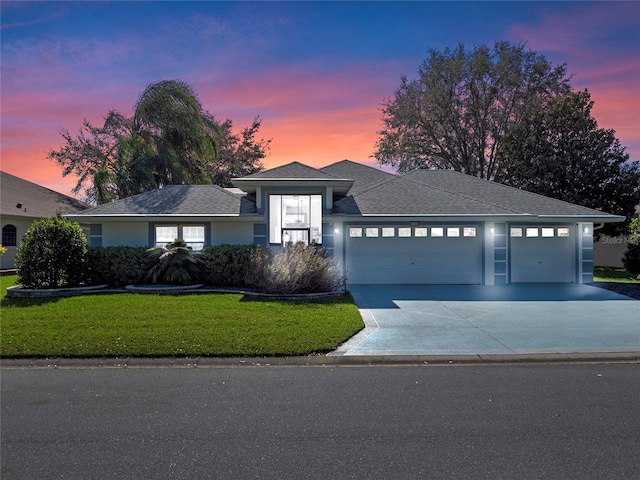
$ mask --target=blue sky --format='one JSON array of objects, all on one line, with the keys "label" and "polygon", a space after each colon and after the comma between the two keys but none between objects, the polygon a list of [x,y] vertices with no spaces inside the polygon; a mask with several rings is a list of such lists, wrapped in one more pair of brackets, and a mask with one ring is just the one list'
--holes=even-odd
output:
[{"label": "blue sky", "polygon": [[97,124],[111,108],[129,114],[139,94],[149,82],[178,78],[193,85],[206,109],[221,119],[231,118],[238,129],[249,124],[257,114],[264,120],[260,136],[274,139],[265,165],[272,167],[295,160],[320,167],[345,158],[370,163],[381,122],[380,103],[397,89],[401,74],[413,79],[429,48],[442,49],[462,43],[468,47],[505,40],[525,44],[556,64],[567,62],[574,89],[590,88],[595,105],[593,113],[601,127],[613,129],[634,160],[640,159],[640,2],[89,2],[1,2],[2,170],[67,193],[76,180],[62,177],[59,168],[46,158],[47,151],[61,147],[60,129],[78,130],[84,117]]}]

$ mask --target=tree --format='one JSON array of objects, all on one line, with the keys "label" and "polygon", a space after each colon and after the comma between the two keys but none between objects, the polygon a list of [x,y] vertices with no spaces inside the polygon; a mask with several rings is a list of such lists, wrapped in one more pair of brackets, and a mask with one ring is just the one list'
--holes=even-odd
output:
[{"label": "tree", "polygon": [[[117,111],[109,111],[102,127],[95,127],[85,119],[80,130],[75,138],[67,131],[63,129],[62,134],[65,144],[60,150],[50,152],[48,157],[63,167],[63,177],[72,174],[77,176],[78,180],[72,191],[78,194],[83,188],[87,201],[102,204],[131,195],[129,183],[129,166],[127,162],[128,155],[123,155],[127,145],[132,146],[136,139],[133,134],[132,122]],[[140,149],[145,145],[141,144]]]},{"label": "tree", "polygon": [[409,81],[404,75],[393,99],[385,100],[382,108],[384,129],[380,131],[374,156],[380,164],[393,166],[402,173],[419,168],[451,169],[486,179],[493,179],[499,174],[501,167],[497,153],[505,136],[532,108],[544,106],[557,96],[570,91],[565,65],[553,66],[541,55],[525,49],[525,45],[512,45],[507,42],[497,42],[492,49],[486,46],[478,46],[467,52],[461,43],[455,50],[445,49],[444,53],[431,48],[428,57],[419,68],[419,79]]},{"label": "tree", "polygon": [[251,126],[245,128],[238,134],[233,133],[232,121],[228,119],[220,124],[221,140],[219,147],[219,153],[216,161],[209,165],[209,174],[214,184],[222,186],[231,186],[231,179],[250,175],[263,169],[264,167],[261,161],[266,156],[271,140],[254,140],[261,125],[261,119],[256,116]]},{"label": "tree", "polygon": [[628,271],[637,276],[640,280],[640,217],[636,217],[631,222],[629,226],[628,246],[623,258],[623,264]]},{"label": "tree", "polygon": [[[629,222],[640,199],[640,165],[629,161],[629,155],[616,139],[614,130],[600,129],[591,114],[593,102],[588,91],[573,92],[554,99],[548,106],[533,111],[507,134],[498,153],[498,157],[503,168],[498,180],[511,186],[606,212],[626,216]],[[607,225],[605,233],[615,235],[621,233],[626,224]]]},{"label": "tree", "polygon": [[133,117],[129,118],[116,111],[109,111],[103,126],[97,127],[85,120],[81,129],[75,137],[67,131],[61,132],[65,143],[61,149],[50,152],[48,156],[63,168],[63,176],[73,174],[79,177],[73,193],[84,190],[88,200],[101,204],[171,184],[206,184],[215,183],[227,186],[226,176],[247,170],[252,173],[263,167],[259,160],[265,157],[269,141],[254,139],[262,122],[258,118],[238,136],[231,132],[231,120],[220,123],[204,109],[192,87],[182,81],[170,80],[149,84],[135,103]]}]

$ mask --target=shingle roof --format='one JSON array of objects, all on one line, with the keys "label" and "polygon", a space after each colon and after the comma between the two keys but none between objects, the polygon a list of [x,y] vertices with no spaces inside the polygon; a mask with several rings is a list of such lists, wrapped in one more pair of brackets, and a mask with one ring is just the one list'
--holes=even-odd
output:
[{"label": "shingle roof", "polygon": [[417,170],[395,178],[352,196],[340,200],[334,204],[334,213],[353,215],[523,215],[548,216],[607,216],[602,212],[528,192],[453,171],[443,170]]},{"label": "shingle roof", "polygon": [[340,178],[345,178],[354,179],[354,183],[348,193],[351,195],[355,195],[372,187],[396,177],[396,175],[362,164],[348,160],[344,160],[319,169],[322,171]]},{"label": "shingle roof", "polygon": [[259,172],[242,178],[243,180],[250,179],[316,179],[320,180],[325,179],[335,180],[336,177],[328,173],[323,172],[320,170],[303,164],[298,162],[293,162],[288,164]]},{"label": "shingle roof", "polygon": [[[52,217],[58,210],[65,214],[72,213],[89,208],[89,205],[74,198],[57,192],[5,172],[0,172],[0,215],[5,216],[14,216],[30,218]],[[20,204],[20,209],[16,206]]]},{"label": "shingle roof", "polygon": [[233,194],[215,185],[170,185],[159,189],[147,192],[93,208],[80,213],[81,216],[124,215],[229,215],[255,213],[255,205],[247,199]]}]

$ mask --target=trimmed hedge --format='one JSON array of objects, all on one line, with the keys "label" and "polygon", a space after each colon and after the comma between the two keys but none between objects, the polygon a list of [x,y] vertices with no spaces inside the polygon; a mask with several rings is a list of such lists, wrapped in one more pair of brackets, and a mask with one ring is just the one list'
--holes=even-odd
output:
[{"label": "trimmed hedge", "polygon": [[87,251],[85,262],[85,283],[92,285],[99,285],[106,284],[115,287],[123,287],[127,285],[143,283],[146,272],[145,258],[148,247],[133,247],[119,246],[117,247],[89,247]]},{"label": "trimmed hedge", "polygon": [[225,244],[214,246],[205,246],[200,253],[204,266],[204,283],[217,286],[240,287],[246,287],[250,285],[246,281],[247,276],[251,276],[252,259],[255,254],[266,251],[266,250],[256,245],[234,245]]}]

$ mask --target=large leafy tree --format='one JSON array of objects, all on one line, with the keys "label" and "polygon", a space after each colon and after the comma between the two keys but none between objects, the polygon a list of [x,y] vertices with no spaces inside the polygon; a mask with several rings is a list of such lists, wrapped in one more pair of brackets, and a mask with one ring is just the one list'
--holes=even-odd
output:
[{"label": "large leafy tree", "polygon": [[507,42],[498,42],[493,47],[477,46],[468,51],[461,45],[452,50],[446,49],[442,52],[431,49],[427,58],[419,68],[417,80],[408,80],[404,75],[394,97],[385,101],[382,107],[384,129],[380,131],[374,156],[380,164],[394,166],[401,173],[420,168],[451,169],[486,179],[494,179],[500,172],[501,166],[497,153],[506,134],[534,108],[548,104],[558,95],[566,94],[570,88],[565,66],[553,66],[541,55],[526,49],[524,45],[513,45]]},{"label": "large leafy tree", "polygon": [[49,158],[57,162],[63,169],[63,176],[74,174],[79,178],[73,192],[84,190],[88,200],[101,204],[171,184],[205,184],[216,183],[225,186],[229,183],[228,175],[246,171],[252,173],[262,168],[261,159],[265,157],[269,141],[254,139],[261,125],[258,118],[238,136],[232,132],[232,123],[229,119],[221,123],[205,110],[191,86],[176,79],[149,84],[135,103],[133,117],[129,118],[116,111],[109,112],[103,126],[97,127],[85,120],[81,129],[75,137],[67,131],[61,132],[65,143],[61,149],[49,152]]},{"label": "large leafy tree", "polygon": [[[621,145],[613,130],[599,128],[591,112],[594,103],[588,91],[573,92],[557,98],[544,108],[535,109],[507,134],[498,153],[499,161],[503,167],[498,180],[515,187],[611,213],[626,216],[629,222],[634,213],[635,207],[640,201],[640,164],[629,161],[629,155]],[[621,233],[624,225],[607,225],[607,233]]]}]

